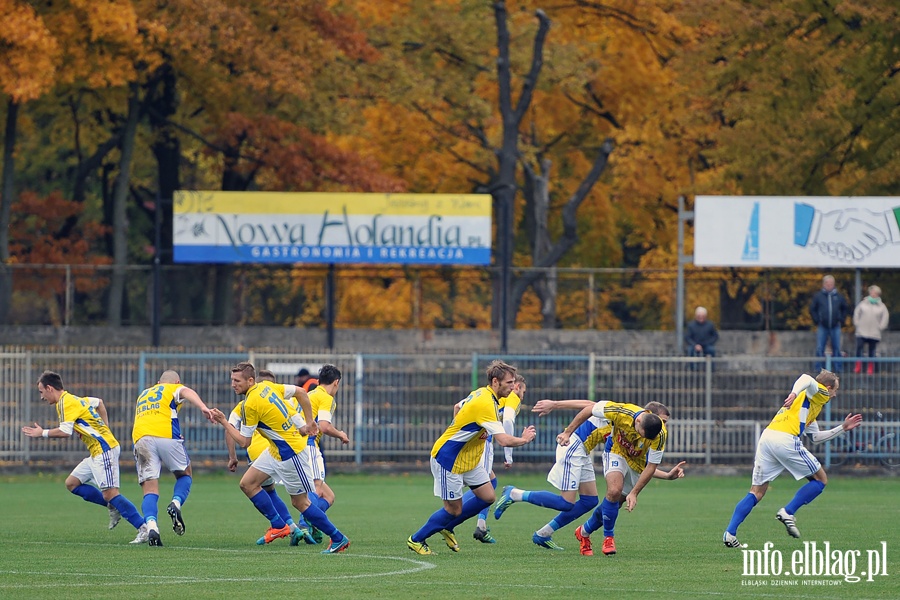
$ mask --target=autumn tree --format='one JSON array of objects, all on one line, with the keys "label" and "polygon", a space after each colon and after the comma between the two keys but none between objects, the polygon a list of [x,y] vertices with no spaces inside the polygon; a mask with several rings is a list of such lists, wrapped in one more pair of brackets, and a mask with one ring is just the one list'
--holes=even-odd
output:
[{"label": "autumn tree", "polygon": [[10,210],[15,194],[15,155],[19,109],[22,103],[38,98],[49,90],[54,83],[57,64],[58,44],[41,18],[29,4],[15,0],[0,0],[0,13],[3,17],[0,21],[0,91],[7,97],[2,166],[2,176],[0,180],[0,322],[6,322],[12,296],[12,273],[7,267],[11,257],[9,245]]}]

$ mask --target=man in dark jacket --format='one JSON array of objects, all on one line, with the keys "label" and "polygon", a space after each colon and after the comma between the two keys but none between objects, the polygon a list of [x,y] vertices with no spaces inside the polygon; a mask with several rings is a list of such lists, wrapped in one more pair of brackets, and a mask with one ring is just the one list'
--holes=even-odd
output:
[{"label": "man in dark jacket", "polygon": [[688,323],[685,335],[686,352],[690,356],[716,356],[715,345],[719,336],[718,332],[714,324],[707,319],[708,313],[706,308],[700,306],[695,309],[695,319]]},{"label": "man in dark jacket", "polygon": [[[832,356],[837,359],[841,358],[841,329],[845,320],[851,312],[847,301],[835,288],[835,280],[833,276],[827,274],[823,279],[823,289],[814,295],[810,308],[810,313],[813,321],[817,328],[817,334],[816,357],[824,357],[826,341],[830,340],[832,351]],[[840,372],[843,366],[842,360],[837,360],[831,366],[830,370],[836,373]],[[815,370],[819,371],[825,367],[824,361],[818,361],[815,366]]]}]

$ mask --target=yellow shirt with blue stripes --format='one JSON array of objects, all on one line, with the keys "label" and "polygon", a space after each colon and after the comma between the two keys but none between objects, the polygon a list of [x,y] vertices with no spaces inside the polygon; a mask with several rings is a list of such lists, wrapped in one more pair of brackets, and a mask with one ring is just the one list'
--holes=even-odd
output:
[{"label": "yellow shirt with blue stripes", "polygon": [[455,473],[462,473],[472,470],[480,464],[485,442],[481,437],[483,432],[493,435],[504,432],[499,415],[499,400],[491,387],[484,387],[473,391],[467,398],[460,402],[460,408],[450,425],[436,441],[432,449],[431,456],[446,470]]},{"label": "yellow shirt with blue stripes", "polygon": [[[313,419],[318,423],[320,414],[325,421],[332,422],[334,413],[336,412],[336,399],[326,391],[321,384],[308,393],[312,410]],[[308,441],[310,445],[314,444],[319,447],[322,436],[321,432],[316,436]]]},{"label": "yellow shirt with blue stripes", "polygon": [[[775,416],[766,429],[787,433],[794,436],[801,436],[807,426],[815,421],[822,409],[831,398],[827,387],[807,376],[809,380],[809,385],[798,392],[796,397],[790,407],[782,407]],[[815,389],[815,393],[811,392]]]},{"label": "yellow shirt with blue stripes", "polygon": [[56,408],[59,420],[59,428],[70,436],[77,431],[92,457],[97,456],[110,449],[120,445],[96,410],[100,399],[76,396],[64,390],[57,403]]},{"label": "yellow shirt with blue stripes", "polygon": [[[247,391],[245,398],[235,410],[240,414],[240,434],[251,439],[256,432],[267,441],[270,453],[276,460],[285,461],[302,452],[307,444],[307,437],[299,432],[298,425],[304,423],[296,407],[296,403],[285,399],[285,387],[295,387],[266,381],[256,384]],[[251,460],[259,456],[250,455]]]},{"label": "yellow shirt with blue stripes", "polygon": [[612,431],[606,445],[608,451],[623,457],[630,468],[639,473],[649,464],[661,464],[667,438],[667,430],[664,423],[659,434],[652,440],[643,437],[636,432],[635,421],[639,414],[647,410],[633,404],[609,402],[598,402],[592,411],[593,415],[607,419],[612,427]]},{"label": "yellow shirt with blue stripes", "polygon": [[183,400],[180,395],[180,391],[184,386],[180,384],[166,383],[160,383],[144,390],[138,397],[135,412],[135,418],[132,434],[132,438],[135,443],[143,437],[147,436],[174,439],[183,439],[178,414],[183,405]]}]

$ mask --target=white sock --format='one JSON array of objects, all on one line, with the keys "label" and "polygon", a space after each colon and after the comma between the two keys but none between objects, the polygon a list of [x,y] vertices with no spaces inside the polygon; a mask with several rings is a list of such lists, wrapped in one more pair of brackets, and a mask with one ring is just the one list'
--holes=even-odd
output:
[{"label": "white sock", "polygon": [[513,488],[510,492],[509,496],[513,501],[518,502],[522,501],[523,497],[523,490],[517,488]]},{"label": "white sock", "polygon": [[181,506],[181,502],[177,499],[173,499],[172,502],[180,511]]},{"label": "white sock", "polygon": [[486,520],[479,517],[477,521],[476,528],[481,530],[486,531],[487,527],[486,524]]},{"label": "white sock", "polygon": [[548,524],[541,528],[536,532],[539,536],[544,537],[551,537],[554,531],[554,529]]}]

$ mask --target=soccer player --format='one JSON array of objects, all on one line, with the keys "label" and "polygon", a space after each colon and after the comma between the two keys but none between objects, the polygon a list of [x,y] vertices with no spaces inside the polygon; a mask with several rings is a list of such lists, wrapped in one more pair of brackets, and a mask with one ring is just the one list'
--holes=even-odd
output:
[{"label": "soccer player", "polygon": [[797,379],[785,404],[777,413],[760,437],[755,456],[750,491],[736,506],[732,518],[723,535],[723,544],[728,547],[741,547],[736,535],[738,528],[766,493],[769,483],[775,479],[786,469],[798,480],[805,478],[809,481],[797,491],[793,499],[776,513],[776,519],[782,523],[791,537],[800,538],[800,532],[796,525],[795,513],[804,505],[810,503],[823,492],[827,483],[827,475],[816,458],[801,444],[801,436],[806,434],[815,442],[825,442],[859,426],[862,420],[861,414],[848,414],[842,424],[827,431],[820,431],[816,419],[823,407],[836,395],[840,385],[838,376],[834,373],[823,369],[815,379],[805,373]]},{"label": "soccer player", "polygon": [[[290,545],[294,546],[298,545],[300,540],[305,540],[309,543],[315,543],[307,529],[296,524],[291,517],[289,510],[276,491],[275,487],[276,481],[271,476],[261,484],[262,489],[268,494],[275,509],[285,522],[291,529]],[[299,413],[303,410],[311,410],[308,397],[302,388],[291,385],[284,385],[280,390],[282,394],[281,399],[292,406]],[[249,465],[269,446],[268,440],[258,430],[253,433],[250,444],[246,449]],[[232,473],[236,470],[237,462],[234,439],[226,435],[226,445],[229,457],[228,468]],[[230,414],[229,421],[235,429],[240,430],[241,425],[240,404]],[[269,370],[261,369],[258,373],[259,381],[266,381],[275,383],[275,374]],[[264,545],[266,541],[264,536],[257,540],[257,545]],[[273,393],[278,393],[279,389],[273,389]]]},{"label": "soccer player", "polygon": [[653,476],[662,459],[666,444],[667,432],[660,417],[636,405],[601,401],[581,410],[563,432],[556,437],[560,446],[568,446],[575,431],[592,416],[606,419],[613,427],[610,437],[612,444],[607,443],[604,459],[604,473],[607,488],[605,498],[586,522],[575,530],[575,536],[580,543],[581,555],[593,556],[590,534],[602,526],[604,533],[602,552],[606,555],[616,554],[614,527],[622,500],[629,513],[636,507],[638,495]]},{"label": "soccer player", "polygon": [[[531,442],[536,434],[533,426],[526,427],[521,437],[516,437],[505,432],[499,418],[499,398],[509,395],[515,384],[516,368],[500,361],[493,361],[487,368],[488,385],[474,391],[465,399],[450,425],[436,441],[432,449],[430,462],[434,481],[434,494],[442,499],[443,507],[431,515],[425,524],[408,538],[407,545],[413,551],[421,555],[433,555],[426,539],[439,531],[452,551],[459,552],[459,547],[454,535],[447,528],[457,517],[466,520],[492,504],[495,499],[494,488],[489,485],[490,478],[482,460],[486,435],[492,435],[502,447],[519,447]],[[462,489],[466,485],[473,491],[473,496],[464,503]]]},{"label": "soccer player", "polygon": [[276,383],[256,381],[256,370],[251,363],[240,363],[231,370],[231,386],[236,395],[246,395],[240,406],[241,424],[239,431],[232,425],[221,411],[213,409],[213,419],[225,427],[226,434],[243,448],[249,447],[254,432],[258,431],[269,440],[269,445],[250,466],[241,479],[240,487],[261,514],[270,521],[271,526],[264,535],[264,543],[291,535],[291,529],[274,507],[270,497],[260,486],[270,477],[282,480],[291,498],[291,503],[307,521],[321,530],[330,537],[330,545],[323,553],[341,553],[350,546],[350,540],[333,525],[322,510],[311,503],[308,495],[314,491],[311,465],[307,448],[307,435],[315,435],[318,431],[309,406],[305,406],[306,424],[291,405],[283,401],[284,386]]},{"label": "soccer player", "polygon": [[[499,519],[505,511],[516,502],[523,502],[560,511],[558,515],[533,534],[532,540],[536,545],[553,550],[564,550],[551,538],[554,532],[594,509],[599,503],[595,472],[590,454],[596,446],[611,444],[609,436],[613,428],[606,420],[592,416],[573,433],[569,447],[557,445],[556,460],[547,477],[547,481],[561,491],[559,495],[544,491],[528,491],[506,485],[496,505],[495,518]],[[541,400],[531,409],[542,417],[557,409],[582,409],[595,403],[589,400]],[[654,477],[670,480],[684,477],[683,461],[667,472],[658,468],[654,473]],[[658,415],[665,425],[670,415],[668,408],[660,402],[649,402],[644,409]]]},{"label": "soccer player", "polygon": [[[325,512],[334,504],[335,494],[325,481],[325,467],[324,460],[320,447],[320,440],[323,434],[340,440],[344,445],[349,444],[349,438],[345,432],[336,428],[332,424],[336,408],[335,398],[342,376],[341,372],[335,365],[325,364],[320,368],[316,385],[309,394],[313,417],[316,421],[320,434],[316,436],[310,436],[308,441],[310,456],[312,463],[315,488],[315,497],[310,496],[310,500],[317,503],[320,509]],[[321,532],[315,527],[311,527],[310,536],[305,538],[308,543],[310,539],[316,543],[322,542]]]},{"label": "soccer player", "polygon": [[[51,371],[44,371],[38,381],[38,390],[42,399],[50,404],[55,404],[60,426],[46,430],[35,422],[33,427],[24,426],[21,431],[31,438],[67,438],[77,431],[91,455],[80,462],[66,479],[66,489],[88,501],[105,507],[111,506],[138,530],[137,536],[131,543],[135,544],[144,543],[148,540],[147,527],[134,505],[119,492],[119,444],[107,425],[108,417],[102,400],[94,397],[77,397],[65,390],[60,375]],[[99,489],[85,483],[94,480]]]},{"label": "soccer player", "polygon": [[[510,435],[514,435],[515,427],[515,419],[520,410],[522,401],[527,387],[525,377],[517,373],[514,389],[506,396],[500,399],[499,415],[505,432]],[[490,505],[481,511],[478,515],[476,527],[473,533],[473,538],[483,543],[492,544],[497,543],[486,523]],[[489,474],[491,486],[496,490],[497,484],[497,479],[493,469],[494,457],[493,436],[487,436],[483,457],[483,464]],[[513,451],[511,447],[504,447],[504,469],[511,469],[513,462]],[[467,491],[463,497],[463,504],[472,497],[473,492]],[[460,524],[459,518],[448,527],[448,531],[452,532],[456,525]],[[458,412],[463,401],[454,406],[454,413]]]},{"label": "soccer player", "polygon": [[147,527],[149,546],[163,546],[158,525],[159,476],[163,465],[176,477],[172,499],[167,508],[167,513],[173,522],[173,529],[177,535],[184,535],[185,527],[181,509],[191,491],[192,475],[190,460],[186,450],[178,416],[185,400],[197,407],[206,418],[210,419],[210,410],[195,391],[181,384],[177,371],[165,370],[155,385],[143,390],[137,399],[132,436],[134,445],[133,450],[138,479],[143,491],[142,510]]}]

